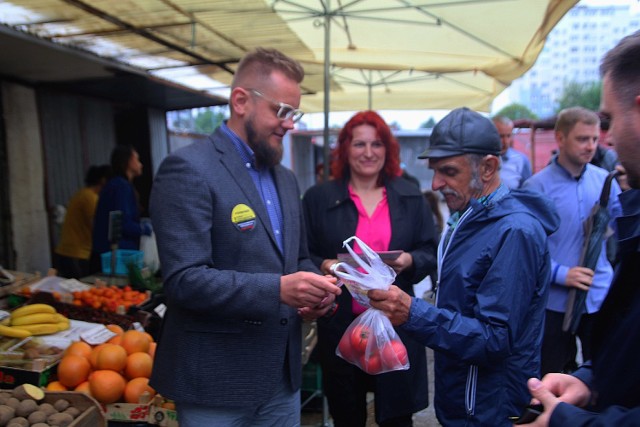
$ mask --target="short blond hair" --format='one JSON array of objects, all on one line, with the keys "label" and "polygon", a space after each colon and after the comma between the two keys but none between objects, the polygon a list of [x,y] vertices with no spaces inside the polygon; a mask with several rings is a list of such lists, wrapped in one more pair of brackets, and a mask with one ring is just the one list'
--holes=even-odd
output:
[{"label": "short blond hair", "polygon": [[272,73],[276,71],[280,72],[297,83],[301,83],[304,78],[304,70],[300,63],[296,60],[287,56],[278,50],[270,48],[256,48],[255,50],[245,55],[239,63],[232,82],[232,88],[246,86],[248,81],[252,85],[260,81],[267,81]]},{"label": "short blond hair", "polygon": [[561,133],[566,136],[574,127],[578,123],[584,123],[588,125],[600,125],[600,118],[596,113],[588,109],[581,107],[570,107],[563,110],[558,114],[554,130]]}]

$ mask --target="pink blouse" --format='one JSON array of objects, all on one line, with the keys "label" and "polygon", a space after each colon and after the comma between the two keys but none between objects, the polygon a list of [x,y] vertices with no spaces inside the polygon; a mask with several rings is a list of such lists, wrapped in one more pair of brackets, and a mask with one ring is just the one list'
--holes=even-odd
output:
[{"label": "pink blouse", "polygon": [[[349,195],[356,207],[358,214],[358,220],[355,235],[370,247],[373,251],[388,251],[391,238],[391,222],[389,209],[386,189],[384,187],[382,199],[376,207],[371,217],[367,213],[360,198],[349,185],[348,187]],[[354,300],[352,300],[352,310],[354,314],[359,314],[365,311],[367,307],[363,307]],[[355,252],[361,252],[357,247],[356,242]]]}]

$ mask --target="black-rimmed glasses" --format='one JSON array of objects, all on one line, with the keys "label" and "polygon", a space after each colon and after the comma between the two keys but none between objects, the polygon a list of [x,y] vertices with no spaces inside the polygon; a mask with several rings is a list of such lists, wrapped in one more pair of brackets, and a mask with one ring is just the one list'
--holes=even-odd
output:
[{"label": "black-rimmed glasses", "polygon": [[256,95],[271,103],[273,106],[278,108],[276,115],[278,119],[283,120],[291,119],[295,123],[301,119],[304,114],[302,110],[295,108],[288,104],[274,100],[255,89],[247,89]]}]

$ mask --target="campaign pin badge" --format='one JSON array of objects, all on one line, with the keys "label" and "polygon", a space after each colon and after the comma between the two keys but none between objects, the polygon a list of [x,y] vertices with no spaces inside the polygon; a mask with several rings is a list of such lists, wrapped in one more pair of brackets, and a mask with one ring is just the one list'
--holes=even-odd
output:
[{"label": "campaign pin badge", "polygon": [[250,207],[245,204],[237,204],[233,209],[231,215],[231,221],[239,231],[248,231],[252,230],[255,226],[256,220],[256,216],[254,211]]}]

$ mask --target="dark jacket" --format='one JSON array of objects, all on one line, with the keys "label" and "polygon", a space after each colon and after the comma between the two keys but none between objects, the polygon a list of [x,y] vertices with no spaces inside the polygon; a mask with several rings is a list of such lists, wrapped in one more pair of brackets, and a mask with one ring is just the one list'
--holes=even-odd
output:
[{"label": "dark jacket", "polygon": [[[436,267],[434,226],[431,212],[418,188],[411,182],[398,178],[385,184],[391,221],[392,233],[389,250],[401,249],[412,254],[414,265],[397,276],[395,284],[413,296],[413,284],[417,283]],[[358,217],[356,206],[349,196],[346,181],[334,180],[310,188],[304,196],[303,203],[311,258],[318,267],[324,259],[335,259],[337,253],[346,252],[341,243],[355,234]],[[428,406],[428,395],[425,347],[408,337],[406,333],[398,329],[398,333],[408,350],[411,368],[407,371],[399,371],[375,376],[376,421],[380,422],[393,417],[413,413]],[[348,375],[350,370],[357,368],[335,355],[335,350],[343,333],[356,316],[351,311],[351,294],[345,289],[338,299],[339,306],[335,315],[329,319],[318,319],[319,339],[315,354],[320,360],[325,378],[329,380],[335,375]]]},{"label": "dark jacket", "polygon": [[557,406],[550,419],[550,426],[610,426],[623,427],[640,426],[640,367],[638,360],[640,353],[640,190],[629,190],[619,195],[623,210],[623,216],[617,219],[620,257],[621,261],[617,268],[611,288],[595,320],[592,336],[593,344],[593,361],[580,369],[573,374],[589,385],[592,392],[592,405],[584,410],[571,405],[562,403]]},{"label": "dark jacket", "polygon": [[559,226],[559,219],[551,201],[542,195],[524,190],[509,190],[503,185],[486,206],[475,200],[459,221],[446,250],[439,248],[440,276],[436,307],[414,297],[409,319],[402,327],[422,343],[434,349],[435,391],[434,405],[438,419],[444,426],[512,426],[508,416],[517,416],[531,399],[526,383],[528,378],[540,375],[540,353],[546,302],[550,279],[550,260],[545,238]]},{"label": "dark jacket", "polygon": [[280,301],[280,278],[300,270],[318,271],[309,259],[297,181],[291,171],[279,165],[272,169],[283,212],[283,253],[279,250],[267,211],[259,193],[232,141],[219,128],[210,138],[176,151],[163,161],[155,178],[150,204],[162,267],[167,305],[150,383],[160,393],[173,400],[216,407],[256,407],[274,394],[282,380],[283,367],[294,391],[301,384],[301,320],[295,309]]}]

